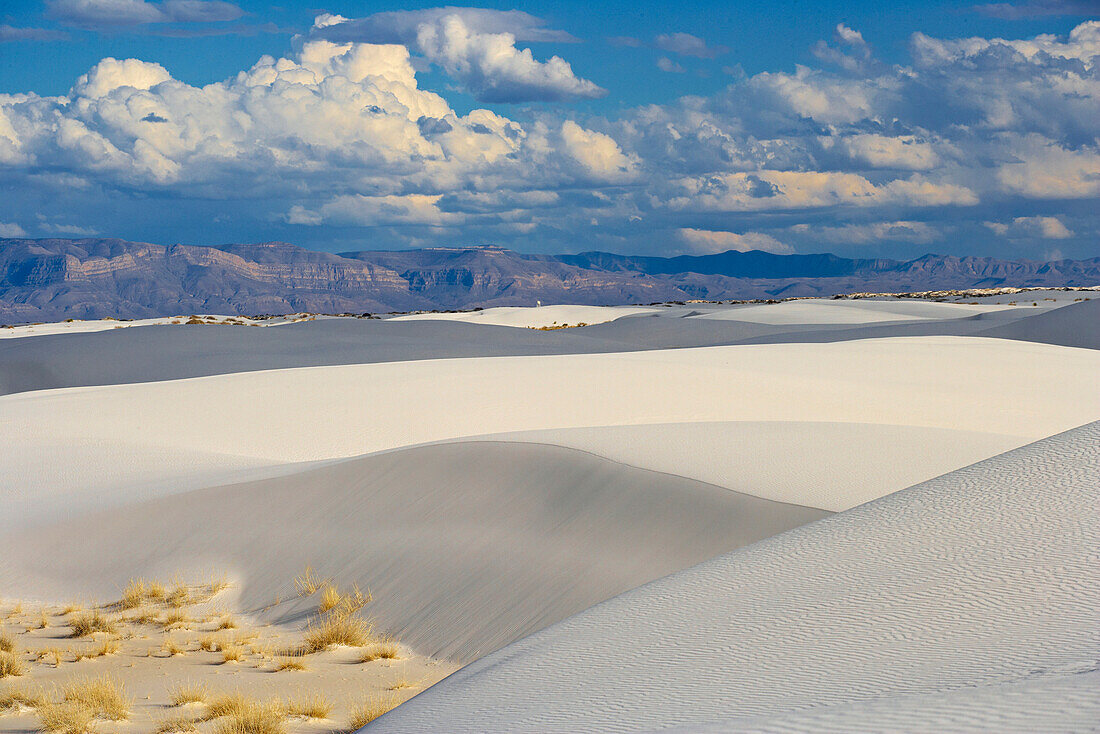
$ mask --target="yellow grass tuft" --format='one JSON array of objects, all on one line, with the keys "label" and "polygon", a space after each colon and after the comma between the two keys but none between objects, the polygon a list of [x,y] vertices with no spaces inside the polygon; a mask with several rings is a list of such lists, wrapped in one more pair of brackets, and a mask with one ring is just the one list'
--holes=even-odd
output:
[{"label": "yellow grass tuft", "polygon": [[93,677],[74,680],[61,689],[64,701],[86,707],[95,715],[117,721],[127,720],[131,704],[121,683],[107,676]]},{"label": "yellow grass tuft", "polygon": [[10,653],[15,652],[16,647],[14,639],[9,634],[0,632],[0,652],[6,652]]},{"label": "yellow grass tuft", "polygon": [[200,650],[204,651],[213,652],[219,651],[222,643],[213,635],[205,635],[200,637],[199,644]]},{"label": "yellow grass tuft", "polygon": [[329,615],[319,622],[310,624],[305,633],[303,649],[306,653],[320,652],[338,644],[355,647],[359,647],[374,641],[371,625],[360,618],[350,614],[345,615]]},{"label": "yellow grass tuft", "polygon": [[221,647],[222,657],[223,663],[235,662],[239,662],[243,660],[245,653],[244,649],[239,645],[230,643],[232,644],[226,644]]},{"label": "yellow grass tuft", "polygon": [[41,688],[27,688],[21,687],[17,688],[13,686],[6,689],[0,693],[0,711],[14,710],[23,707],[34,709],[45,704],[48,700]]},{"label": "yellow grass tuft", "polygon": [[194,719],[186,716],[173,716],[161,720],[156,723],[153,730],[154,734],[176,734],[188,732],[197,732],[198,728]]},{"label": "yellow grass tuft", "polygon": [[316,593],[327,581],[316,576],[311,567],[307,565],[303,573],[294,579],[295,587],[299,596],[307,596]]},{"label": "yellow grass tuft", "polygon": [[223,614],[216,623],[214,629],[216,631],[237,629],[239,625],[235,619],[229,614]]},{"label": "yellow grass tuft", "polygon": [[50,625],[50,620],[47,614],[44,609],[40,611],[36,621],[35,628],[40,629],[47,629]]},{"label": "yellow grass tuft", "polygon": [[320,719],[327,719],[333,707],[330,701],[320,694],[316,694],[295,700],[284,701],[277,706],[284,716]]},{"label": "yellow grass tuft", "polygon": [[67,702],[44,702],[35,709],[39,720],[39,731],[54,734],[86,734],[92,731],[92,726],[95,719],[95,712],[88,707],[77,703]]},{"label": "yellow grass tuft", "polygon": [[80,611],[84,608],[81,604],[72,603],[67,605],[61,610],[60,614],[63,616],[67,616],[77,611]]},{"label": "yellow grass tuft", "polygon": [[117,632],[116,623],[102,614],[97,608],[89,612],[72,616],[69,623],[72,630],[71,637],[83,637],[99,632],[113,634]]},{"label": "yellow grass tuft", "polygon": [[119,606],[123,609],[133,609],[139,607],[145,600],[148,594],[148,585],[144,579],[140,578],[132,578],[123,591]]},{"label": "yellow grass tuft", "polygon": [[156,580],[149,582],[146,592],[146,596],[150,601],[159,602],[163,602],[167,597],[168,592],[164,584]]},{"label": "yellow grass tuft", "polygon": [[347,615],[355,612],[371,601],[370,593],[364,594],[356,584],[351,593],[341,594],[336,584],[326,583],[323,588],[318,610],[322,614],[332,612],[338,614]]},{"label": "yellow grass tuft", "polygon": [[274,665],[273,672],[292,671],[305,671],[309,669],[299,656],[284,656],[276,659]]},{"label": "yellow grass tuft", "polygon": [[397,706],[400,702],[394,695],[384,697],[376,697],[361,703],[353,708],[350,713],[348,731],[356,731]]},{"label": "yellow grass tuft", "polygon": [[169,639],[164,642],[163,647],[164,652],[169,656],[181,655],[186,653],[186,648],[182,645],[173,640]]},{"label": "yellow grass tuft", "polygon": [[215,734],[284,734],[286,728],[280,711],[274,706],[266,705],[251,701],[247,701],[244,706],[221,721],[215,730]]},{"label": "yellow grass tuft", "polygon": [[192,703],[200,703],[206,701],[209,695],[209,691],[204,684],[182,684],[176,688],[170,693],[169,698],[171,705],[176,706],[181,706]]},{"label": "yellow grass tuft", "polygon": [[400,678],[388,687],[388,690],[393,691],[406,689],[419,688],[418,684],[405,678]]},{"label": "yellow grass tuft", "polygon": [[13,652],[4,651],[0,653],[0,678],[3,678],[23,675],[26,670],[25,665],[21,659]]},{"label": "yellow grass tuft", "polygon": [[235,715],[247,707],[250,701],[238,692],[231,694],[224,694],[207,702],[208,704],[206,717],[208,720],[222,717]]},{"label": "yellow grass tuft", "polygon": [[186,584],[178,581],[174,584],[172,591],[167,594],[164,602],[173,607],[181,607],[191,602],[192,600],[190,591]]},{"label": "yellow grass tuft", "polygon": [[399,646],[395,641],[389,640],[382,640],[367,647],[364,651],[359,660],[362,664],[380,659],[399,659]]},{"label": "yellow grass tuft", "polygon": [[326,585],[322,591],[321,598],[318,609],[320,613],[325,613],[337,607],[341,603],[342,598],[336,586],[330,585]]},{"label": "yellow grass tuft", "polygon": [[165,630],[171,629],[184,628],[188,628],[192,621],[188,614],[181,609],[176,608],[167,612],[161,623]]}]

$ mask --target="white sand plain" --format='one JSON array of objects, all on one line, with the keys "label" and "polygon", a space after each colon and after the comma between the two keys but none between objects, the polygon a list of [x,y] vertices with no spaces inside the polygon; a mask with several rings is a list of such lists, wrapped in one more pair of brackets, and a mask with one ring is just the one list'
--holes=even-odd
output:
[{"label": "white sand plain", "polygon": [[805,299],[772,304],[757,304],[731,307],[700,314],[691,318],[718,319],[777,325],[813,324],[817,325],[838,324],[862,324],[882,322],[964,318],[1014,307],[1008,305],[943,303],[919,300],[837,300]]},{"label": "white sand plain", "polygon": [[474,311],[467,311],[451,313],[434,312],[416,313],[394,317],[390,320],[439,320],[521,328],[545,328],[559,326],[589,325],[610,322],[622,317],[656,312],[658,308],[637,306],[548,305],[540,307],[497,307]]}]

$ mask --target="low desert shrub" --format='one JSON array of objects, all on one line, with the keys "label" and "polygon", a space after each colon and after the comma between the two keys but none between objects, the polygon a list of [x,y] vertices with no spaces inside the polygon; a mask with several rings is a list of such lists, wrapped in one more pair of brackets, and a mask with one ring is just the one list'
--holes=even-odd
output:
[{"label": "low desert shrub", "polygon": [[34,709],[45,704],[47,699],[43,691],[39,688],[13,687],[6,689],[0,693],[0,711],[8,711],[23,707]]},{"label": "low desert shrub", "polygon": [[88,707],[73,702],[44,702],[35,709],[39,720],[39,730],[51,734],[87,734],[92,731],[92,726],[95,719],[95,713]]},{"label": "low desert shrub", "polygon": [[6,652],[10,653],[14,652],[16,648],[14,638],[6,633],[0,633],[0,652]]}]

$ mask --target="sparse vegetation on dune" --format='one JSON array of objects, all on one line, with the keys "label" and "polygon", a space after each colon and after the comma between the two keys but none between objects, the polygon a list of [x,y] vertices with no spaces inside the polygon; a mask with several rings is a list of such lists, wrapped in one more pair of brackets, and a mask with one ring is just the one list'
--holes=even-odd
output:
[{"label": "sparse vegetation on dune", "polygon": [[274,706],[248,701],[245,705],[219,722],[215,730],[215,734],[283,734],[286,730],[284,718],[279,710]]},{"label": "sparse vegetation on dune", "polygon": [[0,692],[0,711],[8,711],[24,707],[36,709],[47,702],[46,696],[40,687],[18,687],[12,686]]},{"label": "sparse vegetation on dune", "polygon": [[354,647],[359,647],[374,641],[371,624],[352,613],[348,614],[329,615],[317,622],[311,622],[305,633],[303,647],[306,652],[313,653],[326,650],[335,645],[344,645]]},{"label": "sparse vegetation on dune", "polygon": [[310,696],[293,699],[279,703],[278,708],[284,716],[320,719],[327,719],[333,708],[331,702],[321,694],[315,694]]},{"label": "sparse vegetation on dune", "polygon": [[86,707],[92,711],[94,715],[116,721],[127,720],[132,703],[128,698],[121,683],[107,676],[99,677],[78,679],[63,687],[62,692],[64,701]]},{"label": "sparse vegetation on dune", "polygon": [[205,685],[189,683],[178,686],[170,693],[169,698],[171,705],[176,706],[181,706],[192,703],[201,703],[206,701],[209,696],[208,688]]},{"label": "sparse vegetation on dune", "polygon": [[396,696],[376,697],[360,703],[351,710],[347,731],[354,732],[396,707],[400,702]]},{"label": "sparse vegetation on dune", "polygon": [[0,652],[6,652],[10,653],[15,651],[16,648],[14,639],[7,633],[0,633]]},{"label": "sparse vegetation on dune", "polygon": [[360,662],[365,663],[381,659],[399,659],[399,647],[397,643],[392,640],[385,639],[371,644],[366,647],[359,659]]},{"label": "sparse vegetation on dune", "polygon": [[117,633],[117,623],[107,617],[98,609],[93,609],[92,611],[72,616],[69,621],[72,637],[84,637],[100,632],[111,634]]},{"label": "sparse vegetation on dune", "polygon": [[63,702],[44,702],[35,708],[39,721],[39,731],[51,734],[86,734],[91,731],[96,717],[93,711],[87,707],[76,703],[61,701]]},{"label": "sparse vegetation on dune", "polygon": [[13,652],[3,651],[0,654],[0,678],[14,677],[23,675],[26,671],[26,667],[22,660]]}]

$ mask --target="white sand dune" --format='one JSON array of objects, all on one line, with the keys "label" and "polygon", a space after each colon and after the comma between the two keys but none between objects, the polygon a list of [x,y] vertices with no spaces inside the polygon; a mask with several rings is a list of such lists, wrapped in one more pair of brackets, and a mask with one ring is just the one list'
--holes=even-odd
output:
[{"label": "white sand dune", "polygon": [[[260,371],[163,382],[35,391],[0,397],[0,443],[7,453],[0,469],[0,498],[14,518],[55,516],[71,504],[115,504],[114,487],[143,485],[146,493],[178,491],[178,468],[163,463],[165,451],[194,457],[208,481],[232,481],[243,467],[343,458],[436,441],[520,431],[628,425],[738,421],[864,423],[955,431],[960,443],[953,460],[969,464],[1004,446],[997,437],[966,443],[967,435],[1015,436],[1021,444],[1093,419],[1100,411],[1094,376],[1100,372],[1099,351],[1007,340],[958,337],[919,337],[815,344],[775,344],[604,354],[457,359]],[[843,508],[877,493],[861,487],[854,496],[822,497],[821,482],[783,494],[786,501]],[[768,465],[786,460],[812,463],[815,457],[799,453],[797,444],[776,441],[759,460]],[[110,461],[87,463],[87,452],[73,452],[71,447],[111,442]],[[918,452],[907,449],[895,459],[924,463]],[[928,452],[944,445],[943,434],[923,447]],[[679,465],[689,478],[691,458]],[[801,441],[805,432],[793,431],[791,441]]]},{"label": "white sand dune", "polygon": [[[148,326],[181,325],[193,317],[189,315],[126,320],[110,319],[78,320],[30,324],[4,328],[0,328],[0,340],[50,335],[91,333],[116,329]],[[236,315],[201,314],[197,316],[204,320],[217,324],[225,322],[254,326],[275,326],[299,321],[302,319],[295,315],[258,320]]]},{"label": "white sand dune", "polygon": [[[276,594],[294,600],[291,581],[308,564],[345,587],[357,583],[376,597],[367,610],[387,630],[422,652],[469,660],[628,589],[722,553],[825,516],[826,512],[776,503],[678,477],[633,468],[575,450],[533,444],[470,442],[437,445],[378,454],[277,478],[197,491],[84,516],[76,520],[9,535],[0,542],[0,586],[6,595],[52,599],[117,598],[119,584],[134,576],[195,577],[228,571],[237,582],[238,602],[247,611],[270,605]],[[260,618],[291,623],[302,608],[292,602],[279,605]]]},{"label": "white sand dune", "polygon": [[676,729],[687,731],[1093,731],[1100,720],[1097,662],[1100,657],[1100,568],[1095,553],[1100,544],[1100,421],[1007,453],[666,577],[603,603],[473,663],[366,728],[372,732],[421,732],[446,724],[447,732],[619,732]]},{"label": "white sand dune", "polygon": [[1014,307],[1006,305],[979,305],[933,302],[918,300],[839,300],[805,299],[779,303],[738,306],[705,312],[690,318],[731,320],[774,325],[803,325],[862,324],[882,322],[964,318]]},{"label": "white sand dune", "polygon": [[522,328],[542,328],[556,326],[605,323],[627,316],[656,312],[660,310],[652,307],[619,306],[549,305],[538,307],[495,307],[478,311],[450,313],[418,313],[395,317],[390,320],[441,320]]},{"label": "white sand dune", "polygon": [[736,422],[694,422],[605,426],[495,434],[484,439],[543,443],[579,449],[626,464],[692,478],[762,498],[840,511],[973,463],[975,457],[993,456],[1026,443],[1018,436],[978,431],[900,425],[798,421],[740,421]]}]

